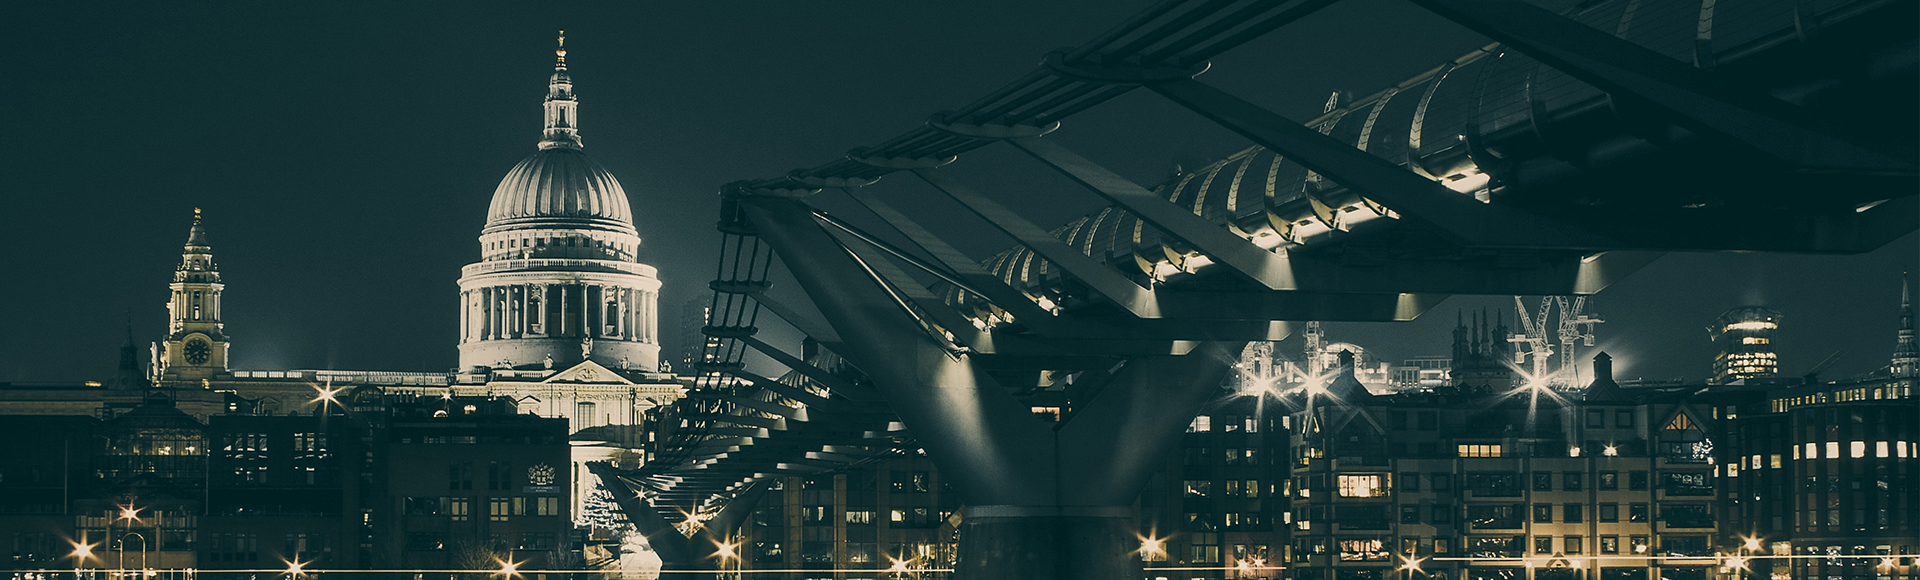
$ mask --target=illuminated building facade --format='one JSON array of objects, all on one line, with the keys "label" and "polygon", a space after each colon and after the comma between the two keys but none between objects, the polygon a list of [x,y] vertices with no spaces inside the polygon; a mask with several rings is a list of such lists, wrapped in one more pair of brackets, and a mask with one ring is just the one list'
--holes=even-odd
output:
[{"label": "illuminated building facade", "polygon": [[1920,549],[1920,459],[1920,410],[1912,380],[1875,377],[1864,380],[1774,388],[1752,387],[1721,393],[1716,404],[1724,435],[1715,438],[1728,443],[1718,449],[1724,520],[1721,543],[1732,551],[1761,557],[1750,562],[1755,577],[1810,579],[1835,578],[1920,578],[1914,558]]},{"label": "illuminated building facade", "polygon": [[[1209,404],[1188,426],[1179,448],[1160,471],[1151,477],[1140,500],[1138,519],[1143,541],[1140,553],[1150,578],[1218,578],[1225,569],[1235,578],[1279,578],[1287,541],[1286,516],[1288,508],[1287,426],[1290,420],[1277,398],[1267,393],[1244,393]],[[1189,568],[1181,571],[1154,568]],[[1192,570],[1209,566],[1217,570]]]},{"label": "illuminated building facade", "polygon": [[[897,562],[908,568],[951,568],[954,556],[956,512],[961,508],[958,494],[942,482],[931,461],[922,455],[906,455],[836,473],[773,479],[741,529],[739,554],[742,568],[749,570],[798,570],[885,569]],[[755,574],[753,578],[841,578],[832,572],[792,573],[783,575]]]},{"label": "illuminated building facade", "polygon": [[[570,449],[565,421],[517,414],[511,399],[415,399],[382,397],[359,401],[354,414],[338,405],[321,414],[264,416],[243,409],[203,421],[175,408],[159,390],[145,404],[107,420],[67,415],[0,416],[0,436],[9,443],[8,461],[0,462],[0,544],[14,547],[12,560],[0,562],[0,569],[124,568],[195,572],[205,578],[251,578],[259,573],[221,570],[282,570],[297,561],[308,570],[472,567],[475,554],[512,556],[526,567],[559,567],[576,561],[566,541],[573,527],[568,502]],[[74,560],[75,542],[92,546],[84,561]],[[478,569],[498,569],[491,559]]]},{"label": "illuminated building facade", "polygon": [[1291,577],[1300,580],[1391,580],[1402,578],[1497,580],[1701,580],[1716,573],[1711,408],[1688,401],[1689,389],[1631,393],[1614,384],[1605,355],[1596,360],[1595,382],[1578,401],[1543,388],[1485,393],[1460,388],[1382,397],[1354,397],[1335,390],[1291,395],[1291,481],[1281,492],[1291,504],[1284,521],[1292,527],[1287,558]]},{"label": "illuminated building facade", "polygon": [[1778,373],[1778,360],[1774,344],[1781,318],[1781,312],[1759,306],[1742,306],[1728,311],[1720,316],[1709,329],[1718,350],[1715,356],[1712,383],[1725,384],[1749,378],[1771,376]]}]

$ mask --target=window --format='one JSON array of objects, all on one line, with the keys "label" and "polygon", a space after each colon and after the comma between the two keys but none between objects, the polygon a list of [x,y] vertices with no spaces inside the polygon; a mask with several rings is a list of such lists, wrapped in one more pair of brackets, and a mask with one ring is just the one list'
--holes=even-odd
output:
[{"label": "window", "polygon": [[1618,490],[1618,481],[1617,472],[1606,471],[1608,472],[1599,472],[1598,477],[1598,483],[1597,488],[1600,490]]},{"label": "window", "polygon": [[874,519],[874,512],[870,510],[849,510],[845,512],[845,519],[847,524],[872,524]]},{"label": "window", "polygon": [[1575,555],[1583,553],[1583,536],[1571,535],[1563,538],[1563,553],[1570,555]]},{"label": "window", "polygon": [[447,498],[447,513],[452,521],[466,521],[470,514],[469,498],[457,497],[455,498]]},{"label": "window", "polygon": [[1522,525],[1521,506],[1509,504],[1499,505],[1468,505],[1467,514],[1468,523],[1475,529],[1519,529]]},{"label": "window", "polygon": [[1544,503],[1538,503],[1533,505],[1533,517],[1532,521],[1535,523],[1552,523],[1553,519],[1552,516],[1553,508],[1552,504]]},{"label": "window", "polygon": [[560,508],[560,498],[556,497],[537,497],[535,503],[535,513],[532,515],[541,516],[556,516],[561,515]]},{"label": "window", "polygon": [[1384,542],[1381,538],[1363,538],[1343,539],[1337,540],[1340,551],[1339,561],[1386,561],[1390,558]]},{"label": "window", "polygon": [[1628,410],[1621,410],[1616,412],[1616,418],[1615,423],[1617,427],[1625,428],[1634,426],[1634,415],[1632,411]]},{"label": "window", "polygon": [[1539,554],[1553,554],[1553,546],[1552,536],[1536,536],[1534,539],[1534,553]]},{"label": "window", "polygon": [[1399,484],[1404,491],[1415,492],[1420,490],[1420,478],[1418,473],[1404,473],[1398,478]]},{"label": "window", "polygon": [[1467,485],[1474,495],[1478,497],[1518,497],[1521,493],[1519,473],[1511,472],[1496,472],[1492,473],[1472,473],[1467,476]]},{"label": "window", "polygon": [[1618,522],[1618,504],[1612,503],[1604,503],[1598,505],[1598,521],[1603,522]]},{"label": "window", "polygon": [[1671,496],[1700,496],[1713,494],[1713,487],[1706,472],[1663,472],[1665,492]]},{"label": "window", "polygon": [[1420,510],[1418,506],[1410,505],[1403,505],[1400,509],[1400,523],[1405,524],[1418,524],[1420,520]]},{"label": "window", "polygon": [[1338,476],[1338,492],[1341,497],[1382,497],[1388,495],[1388,490],[1384,481],[1384,475],[1378,474],[1360,474],[1356,475],[1342,474]]},{"label": "window", "polygon": [[1583,490],[1584,474],[1581,472],[1565,472],[1563,475],[1563,489],[1566,491],[1579,491]]},{"label": "window", "polygon": [[1611,535],[1604,535],[1599,537],[1599,554],[1619,554],[1619,540],[1617,536]]},{"label": "window", "polygon": [[1566,504],[1563,508],[1563,523],[1584,523],[1584,504]]},{"label": "window", "polygon": [[1713,528],[1715,524],[1709,504],[1663,504],[1661,512],[1663,520],[1669,528]]},{"label": "window", "polygon": [[411,516],[426,516],[439,515],[441,506],[440,497],[407,497],[404,501],[404,514]]},{"label": "window", "polygon": [[1532,487],[1533,491],[1552,491],[1552,481],[1553,477],[1551,472],[1536,472],[1532,474]]},{"label": "window", "polygon": [[511,511],[511,503],[509,498],[500,498],[496,497],[489,500],[489,521],[508,521]]},{"label": "window", "polygon": [[511,476],[508,465],[504,462],[498,461],[489,461],[487,469],[487,489],[491,491],[501,491],[508,490]]},{"label": "window", "polygon": [[449,490],[473,490],[473,467],[471,462],[449,462]]},{"label": "window", "polygon": [[1649,521],[1649,504],[1641,503],[1629,504],[1629,522],[1642,523]]},{"label": "window", "polygon": [[1435,524],[1447,524],[1452,522],[1452,507],[1449,505],[1435,505],[1432,509],[1431,523]]},{"label": "window", "polygon": [[1198,432],[1211,432],[1211,417],[1206,415],[1201,415],[1194,418],[1188,427],[1187,432],[1193,433]]},{"label": "window", "polygon": [[1207,480],[1186,480],[1184,496],[1189,497],[1204,498],[1209,496],[1211,492],[1211,481]]},{"label": "window", "polygon": [[1457,448],[1457,455],[1460,457],[1502,457],[1502,445],[1498,444],[1460,444],[1456,446]]},{"label": "window", "polygon": [[521,534],[517,550],[542,551],[552,550],[557,547],[556,534],[552,532],[530,532]]},{"label": "window", "polygon": [[1586,415],[1586,427],[1591,428],[1605,428],[1604,416],[1604,412],[1599,410],[1589,410]]},{"label": "window", "polygon": [[1629,474],[1629,489],[1634,490],[1645,490],[1648,488],[1649,476],[1649,471],[1631,471]]}]

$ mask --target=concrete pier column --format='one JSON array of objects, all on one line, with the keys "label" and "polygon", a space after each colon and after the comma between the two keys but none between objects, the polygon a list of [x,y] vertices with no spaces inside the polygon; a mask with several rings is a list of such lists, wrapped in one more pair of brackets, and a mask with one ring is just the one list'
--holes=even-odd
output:
[{"label": "concrete pier column", "polygon": [[974,367],[974,355],[947,350],[894,301],[894,297],[819,226],[809,206],[795,199],[742,195],[737,201],[843,341],[838,352],[865,373],[970,508],[962,514],[957,580],[1077,580],[1137,578],[1141,576],[1140,541],[1130,510],[1149,476],[1178,442],[1183,427],[1218,390],[1243,344],[1203,342],[1185,353],[1128,357],[1110,374],[1098,393],[1077,401],[1072,420],[1061,423],[1037,416],[985,370]]}]

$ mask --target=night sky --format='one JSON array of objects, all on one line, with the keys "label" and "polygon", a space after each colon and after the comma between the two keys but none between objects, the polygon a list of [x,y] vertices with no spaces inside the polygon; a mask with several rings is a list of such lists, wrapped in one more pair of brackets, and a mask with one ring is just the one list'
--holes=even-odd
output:
[{"label": "night sky", "polygon": [[[1086,41],[1148,2],[890,1],[815,2],[567,3],[9,3],[0,8],[0,136],[0,272],[6,273],[0,381],[72,381],[110,377],[129,316],[139,345],[163,338],[168,283],[194,207],[204,208],[224,282],[227,333],[234,339],[233,367],[444,370],[455,364],[457,272],[479,256],[477,237],[493,187],[514,163],[534,151],[555,29],[565,28],[587,152],[609,168],[631,196],[647,262],[661,269],[663,359],[678,353],[680,305],[704,296],[715,262],[717,189],[731,180],[772,177],[893,137],[939,110],[957,107],[1029,71],[1045,51]],[[1704,378],[1712,353],[1704,326],[1726,308],[1756,302],[1784,311],[1783,370],[1798,374],[1836,350],[1848,350],[1827,376],[1870,371],[1885,363],[1893,344],[1900,274],[1920,259],[1916,235],[1862,256],[1670,255],[1597,296],[1602,348],[1615,354],[1620,376]],[[1396,0],[1350,0],[1217,59],[1206,81],[1298,119],[1313,116],[1333,89],[1366,95],[1486,42]],[[1159,182],[1177,160],[1193,166],[1244,147],[1246,142],[1142,91],[1072,118],[1056,135],[1062,143],[1143,183]],[[970,154],[952,170],[1044,225],[1059,223],[1097,206],[1097,199],[1003,147]],[[1458,309],[1511,308],[1511,297],[1454,298],[1413,324],[1332,324],[1329,339],[1359,343],[1390,359],[1447,352],[1448,331]],[[951,207],[903,201],[980,258],[1008,244],[977,222],[941,218]],[[875,189],[922,200],[927,190],[895,177]],[[869,224],[835,193],[821,206]]]}]

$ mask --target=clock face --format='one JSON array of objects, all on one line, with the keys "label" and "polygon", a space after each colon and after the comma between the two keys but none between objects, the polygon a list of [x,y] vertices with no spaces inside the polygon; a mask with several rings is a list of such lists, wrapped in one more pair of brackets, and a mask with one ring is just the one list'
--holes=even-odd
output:
[{"label": "clock face", "polygon": [[190,339],[185,343],[183,352],[186,360],[190,363],[196,365],[204,364],[209,360],[211,353],[211,346],[206,339],[199,337],[195,337]]}]

